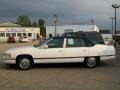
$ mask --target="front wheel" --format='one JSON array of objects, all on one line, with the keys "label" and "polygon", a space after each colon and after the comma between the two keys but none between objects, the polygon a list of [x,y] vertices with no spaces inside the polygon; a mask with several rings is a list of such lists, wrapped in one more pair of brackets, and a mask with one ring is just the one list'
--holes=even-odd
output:
[{"label": "front wheel", "polygon": [[29,58],[25,57],[21,58],[20,58],[17,65],[18,67],[19,68],[23,70],[27,70],[30,69],[32,64],[31,65],[31,60]]},{"label": "front wheel", "polygon": [[94,57],[88,57],[90,58],[86,58],[84,62],[85,64],[88,68],[92,68],[96,67],[97,63],[96,58]]}]

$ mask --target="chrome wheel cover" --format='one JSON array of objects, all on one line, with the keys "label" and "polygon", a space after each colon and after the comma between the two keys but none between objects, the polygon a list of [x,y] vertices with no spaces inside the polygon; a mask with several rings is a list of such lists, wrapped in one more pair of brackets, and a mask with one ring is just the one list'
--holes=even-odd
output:
[{"label": "chrome wheel cover", "polygon": [[30,60],[26,58],[24,58],[20,60],[19,65],[21,69],[28,69],[30,66]]},{"label": "chrome wheel cover", "polygon": [[95,67],[96,65],[96,59],[94,58],[88,58],[87,61],[87,66],[90,67]]}]

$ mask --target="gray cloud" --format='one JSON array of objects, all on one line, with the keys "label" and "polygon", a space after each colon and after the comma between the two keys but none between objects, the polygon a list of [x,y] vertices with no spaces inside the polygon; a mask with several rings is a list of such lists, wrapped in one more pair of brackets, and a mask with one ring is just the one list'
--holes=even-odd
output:
[{"label": "gray cloud", "polygon": [[[15,18],[21,15],[27,15],[34,19],[34,18],[36,19],[40,17],[46,18],[45,19],[48,24],[51,22],[53,23],[53,16],[55,13],[58,14],[60,22],[63,23],[74,22],[72,23],[78,22],[82,23],[83,22],[89,21],[93,18],[94,18],[98,26],[108,28],[112,27],[110,25],[111,23],[109,18],[113,16],[114,16],[114,9],[110,6],[115,3],[116,3],[120,5],[120,1],[118,0],[0,0],[0,21],[10,20],[17,19]],[[120,9],[117,9],[118,20],[119,18],[120,20]],[[120,30],[120,27],[118,27],[119,28]],[[119,19],[118,21],[120,21]]]}]

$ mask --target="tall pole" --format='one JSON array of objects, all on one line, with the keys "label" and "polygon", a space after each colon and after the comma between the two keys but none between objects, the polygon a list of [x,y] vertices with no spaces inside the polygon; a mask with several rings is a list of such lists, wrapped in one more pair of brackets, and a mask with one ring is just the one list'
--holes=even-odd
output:
[{"label": "tall pole", "polygon": [[116,20],[117,22],[116,17],[116,9],[120,7],[120,5],[118,6],[117,4],[113,4],[112,7],[115,8],[115,30],[114,37],[115,41],[114,45],[116,48]]},{"label": "tall pole", "polygon": [[113,28],[113,17],[112,20],[112,40],[113,38],[113,33],[114,35]]},{"label": "tall pole", "polygon": [[115,10],[115,45],[114,45],[116,48],[116,7]]},{"label": "tall pole", "polygon": [[55,28],[55,38],[57,35],[56,36],[57,33],[57,27],[56,29],[58,17],[56,13],[54,16],[54,20]]},{"label": "tall pole", "polygon": [[112,20],[112,26],[111,24],[112,28],[111,26],[112,34],[112,41],[114,37],[113,38],[114,33],[113,26],[113,20],[116,18],[114,17],[109,18]]}]

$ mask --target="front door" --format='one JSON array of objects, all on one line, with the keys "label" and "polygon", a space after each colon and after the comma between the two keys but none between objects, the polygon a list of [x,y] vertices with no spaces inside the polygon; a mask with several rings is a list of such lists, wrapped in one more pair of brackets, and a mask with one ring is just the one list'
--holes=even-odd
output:
[{"label": "front door", "polygon": [[49,63],[50,62],[61,62],[57,60],[62,59],[63,55],[63,45],[64,39],[60,38],[55,38],[53,39],[47,43],[45,44],[49,47],[47,48],[41,48],[39,49],[37,54],[37,58],[42,61],[45,62],[45,61]]}]

